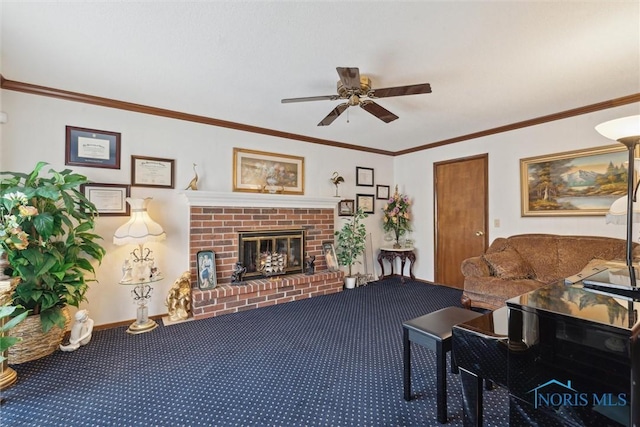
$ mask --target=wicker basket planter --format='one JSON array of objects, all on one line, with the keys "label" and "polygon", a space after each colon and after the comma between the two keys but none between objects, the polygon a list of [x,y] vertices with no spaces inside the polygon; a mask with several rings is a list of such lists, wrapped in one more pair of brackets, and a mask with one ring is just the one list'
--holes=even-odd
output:
[{"label": "wicker basket planter", "polygon": [[9,348],[8,353],[8,364],[19,364],[38,359],[51,354],[58,349],[62,341],[64,335],[70,324],[70,315],[68,307],[65,306],[62,310],[65,320],[65,328],[61,329],[56,326],[52,327],[47,333],[43,333],[39,315],[33,315],[28,317],[11,330],[11,336],[22,338],[21,341]]}]

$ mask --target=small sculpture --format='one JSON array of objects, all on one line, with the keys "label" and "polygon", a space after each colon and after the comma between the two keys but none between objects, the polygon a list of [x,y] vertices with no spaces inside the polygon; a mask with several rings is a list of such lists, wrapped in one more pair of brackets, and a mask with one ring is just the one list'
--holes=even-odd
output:
[{"label": "small sculpture", "polygon": [[231,283],[241,283],[243,278],[243,276],[246,272],[246,267],[241,264],[243,263],[239,262],[236,262],[234,266],[232,275],[231,276]]},{"label": "small sculpture", "polygon": [[88,344],[91,339],[94,321],[88,317],[88,310],[78,310],[75,315],[75,321],[71,329],[69,344],[67,345],[60,345],[60,350],[68,352],[77,350],[80,346]]},{"label": "small sculpture", "polygon": [[198,180],[199,178],[196,169],[197,164],[193,163],[194,177],[185,189],[186,190],[197,190],[197,186]]},{"label": "small sculpture", "polygon": [[129,282],[133,279],[132,272],[133,268],[132,267],[131,261],[128,257],[124,262],[122,267],[122,271],[123,275],[120,281],[121,283],[125,283]]},{"label": "small sculpture", "polygon": [[170,289],[166,298],[165,304],[168,308],[168,313],[170,321],[177,321],[186,320],[189,316],[191,312],[191,279],[190,272],[186,271],[176,280]]},{"label": "small sculpture", "polygon": [[313,275],[315,272],[315,262],[316,256],[312,256],[314,257],[308,257],[306,262],[305,265],[305,274],[308,275]]},{"label": "small sculpture", "polygon": [[344,178],[343,177],[339,175],[337,171],[335,171],[332,176],[331,179],[332,183],[335,185],[336,189],[335,197],[339,197],[338,190],[338,186],[339,184],[344,182]]}]

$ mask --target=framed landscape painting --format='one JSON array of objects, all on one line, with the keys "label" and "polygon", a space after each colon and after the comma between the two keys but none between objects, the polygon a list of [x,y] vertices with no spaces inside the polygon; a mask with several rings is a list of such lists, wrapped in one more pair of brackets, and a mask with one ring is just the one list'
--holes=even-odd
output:
[{"label": "framed landscape painting", "polygon": [[617,199],[627,194],[627,176],[628,150],[623,144],[566,152],[550,155],[520,159],[521,187],[521,216],[564,216],[605,215],[612,203]]}]

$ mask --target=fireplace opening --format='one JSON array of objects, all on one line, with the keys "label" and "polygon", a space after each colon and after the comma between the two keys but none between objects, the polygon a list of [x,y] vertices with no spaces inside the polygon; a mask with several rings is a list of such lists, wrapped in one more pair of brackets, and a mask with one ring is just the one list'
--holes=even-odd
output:
[{"label": "fireplace opening", "polygon": [[304,230],[300,229],[293,230],[271,230],[239,232],[239,241],[238,260],[246,268],[245,279],[274,276],[278,275],[303,273],[304,263]]}]

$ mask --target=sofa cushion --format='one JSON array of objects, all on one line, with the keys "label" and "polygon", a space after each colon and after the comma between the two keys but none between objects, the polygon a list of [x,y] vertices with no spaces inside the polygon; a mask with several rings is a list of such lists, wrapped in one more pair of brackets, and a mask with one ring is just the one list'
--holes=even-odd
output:
[{"label": "sofa cushion", "polygon": [[471,300],[472,306],[485,309],[494,310],[505,305],[505,301],[544,286],[544,283],[531,279],[522,279],[509,282],[509,286],[505,286],[505,282],[501,279],[497,277],[487,277],[483,278],[475,277],[469,277],[465,279],[465,287],[464,294]]},{"label": "sofa cushion", "polygon": [[551,283],[556,281],[563,276],[558,273],[558,267],[559,261],[557,243],[557,235],[531,234],[533,235],[516,235],[509,238],[509,246],[513,247],[523,258],[529,262],[534,272],[534,277],[538,280],[545,283]]},{"label": "sofa cushion", "polygon": [[532,278],[534,273],[529,263],[521,257],[519,253],[513,248],[508,247],[503,250],[504,251],[485,254],[483,256],[484,260],[489,264],[492,275],[493,275],[502,279],[527,279]]}]

